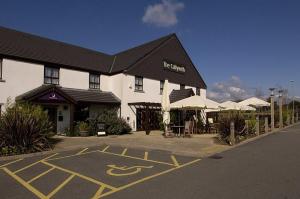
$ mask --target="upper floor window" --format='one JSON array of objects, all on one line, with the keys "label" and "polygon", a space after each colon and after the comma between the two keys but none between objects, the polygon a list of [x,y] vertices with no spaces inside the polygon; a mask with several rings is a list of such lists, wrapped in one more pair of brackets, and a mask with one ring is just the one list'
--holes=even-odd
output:
[{"label": "upper floor window", "polygon": [[163,92],[164,82],[162,79],[160,82],[160,94],[164,93]]},{"label": "upper floor window", "polygon": [[200,96],[200,88],[198,87],[196,87],[196,95]]},{"label": "upper floor window", "polygon": [[89,88],[92,89],[100,89],[100,75],[94,74],[90,74],[89,77]]},{"label": "upper floor window", "polygon": [[2,76],[2,65],[3,59],[0,58],[0,81],[3,77]]},{"label": "upper floor window", "polygon": [[143,77],[137,76],[135,76],[135,91],[143,91]]},{"label": "upper floor window", "polygon": [[180,90],[181,90],[185,89],[185,85],[184,84],[180,84]]},{"label": "upper floor window", "polygon": [[58,85],[59,83],[59,68],[47,67],[45,67],[44,72],[44,83],[47,84],[53,84]]}]

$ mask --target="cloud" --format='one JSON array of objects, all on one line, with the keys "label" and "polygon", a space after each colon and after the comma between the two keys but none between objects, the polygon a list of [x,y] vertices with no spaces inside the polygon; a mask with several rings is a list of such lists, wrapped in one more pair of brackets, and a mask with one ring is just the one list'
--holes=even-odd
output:
[{"label": "cloud", "polygon": [[142,19],[143,22],[149,24],[154,25],[158,27],[169,27],[177,24],[178,22],[177,16],[178,12],[184,9],[184,3],[180,2],[176,2],[175,0],[162,0],[162,2],[153,5],[149,5],[146,9],[145,13]]},{"label": "cloud", "polygon": [[209,91],[208,89],[207,97],[220,102],[221,102],[229,100],[239,101],[250,97],[253,96],[252,90],[246,87],[238,76],[231,76],[229,80],[222,82],[218,82],[213,85]]}]

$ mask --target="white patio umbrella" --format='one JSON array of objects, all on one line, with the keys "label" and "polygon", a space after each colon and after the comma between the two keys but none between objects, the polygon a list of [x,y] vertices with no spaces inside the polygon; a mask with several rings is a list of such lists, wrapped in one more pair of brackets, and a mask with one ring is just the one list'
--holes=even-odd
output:
[{"label": "white patio umbrella", "polygon": [[221,108],[220,104],[212,100],[206,98],[200,97],[202,96],[194,95],[196,96],[191,96],[191,97],[180,100],[171,104],[171,109],[217,109]]},{"label": "white patio umbrella", "polygon": [[242,105],[238,103],[231,101],[228,101],[221,103],[221,107],[222,105],[225,109],[223,110],[238,110],[251,111],[255,111],[256,109],[247,105]]},{"label": "white patio umbrella", "polygon": [[244,100],[238,103],[240,105],[244,106],[248,106],[263,107],[270,106],[270,103],[267,102],[263,100],[256,97],[251,97],[251,98]]},{"label": "white patio umbrella", "polygon": [[170,102],[168,88],[169,84],[168,86],[168,80],[165,80],[163,88],[162,98],[161,102],[161,106],[163,114],[163,122],[165,125],[165,133],[167,133],[167,127],[170,123]]}]

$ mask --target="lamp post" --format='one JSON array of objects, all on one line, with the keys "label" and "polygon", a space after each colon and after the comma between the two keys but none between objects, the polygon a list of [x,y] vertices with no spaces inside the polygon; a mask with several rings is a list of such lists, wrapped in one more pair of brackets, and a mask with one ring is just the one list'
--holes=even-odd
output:
[{"label": "lamp post", "polygon": [[291,90],[292,94],[292,125],[295,121],[295,116],[294,101],[294,87],[293,83],[294,85],[294,80],[290,80],[291,86],[292,92]]},{"label": "lamp post", "polygon": [[274,123],[275,125],[274,118],[274,92],[275,88],[271,88],[269,89],[271,92],[270,98],[271,104],[271,131],[275,130],[274,129],[274,125],[275,127]]},{"label": "lamp post", "polygon": [[282,128],[283,128],[283,114],[282,110],[283,102],[282,96],[283,98],[283,90],[279,90],[278,93],[279,91],[279,127]]}]

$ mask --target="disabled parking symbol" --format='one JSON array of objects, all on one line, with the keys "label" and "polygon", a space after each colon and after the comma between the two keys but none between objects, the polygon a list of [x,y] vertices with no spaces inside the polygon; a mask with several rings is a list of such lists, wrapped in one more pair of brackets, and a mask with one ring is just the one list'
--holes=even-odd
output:
[{"label": "disabled parking symbol", "polygon": [[143,168],[144,169],[150,169],[154,167],[152,166],[135,166],[129,167],[125,166],[107,165],[110,169],[107,170],[106,173],[111,176],[119,177],[126,176],[134,175],[141,172]]}]

